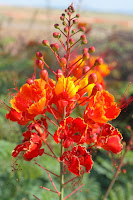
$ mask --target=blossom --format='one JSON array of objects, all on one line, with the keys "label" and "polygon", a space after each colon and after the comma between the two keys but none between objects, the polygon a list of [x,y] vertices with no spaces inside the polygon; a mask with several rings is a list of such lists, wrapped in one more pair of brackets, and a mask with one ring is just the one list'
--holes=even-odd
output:
[{"label": "blossom", "polygon": [[115,154],[118,153],[120,153],[122,151],[122,147],[123,147],[121,143],[122,137],[121,133],[110,124],[106,124],[101,127],[101,131],[97,138],[97,146],[99,146],[108,151],[110,151]]},{"label": "blossom", "polygon": [[67,148],[73,143],[82,144],[85,142],[86,138],[87,128],[87,124],[84,123],[83,119],[82,119],[79,117],[75,118],[75,119],[71,117],[69,117],[65,119],[60,122],[60,127],[58,129],[55,133],[53,137],[56,143],[59,143],[61,139],[62,141],[63,139],[63,145],[66,149]]},{"label": "blossom", "polygon": [[35,116],[44,112],[44,109],[47,104],[48,100],[50,99],[52,94],[52,90],[50,86],[50,82],[49,84],[43,80],[41,79],[35,79],[32,84],[24,84],[20,89],[17,94],[10,102],[12,107],[8,114],[7,113],[6,118],[12,120],[12,121],[16,121],[20,124],[22,125],[26,124],[31,120],[33,120]]},{"label": "blossom", "polygon": [[17,145],[15,149],[13,150],[12,155],[13,157],[17,157],[20,153],[21,152],[23,152],[23,156],[24,160],[29,161],[38,156],[41,156],[43,154],[44,150],[45,149],[41,149],[42,143],[41,137],[38,136],[37,133],[29,131],[25,131],[27,132],[23,133],[24,139],[22,144]]},{"label": "blossom", "polygon": [[105,123],[114,119],[119,115],[121,110],[120,109],[117,104],[114,100],[114,96],[109,93],[108,91],[102,90],[103,91],[99,91],[96,93],[97,94],[90,97],[89,102],[84,113],[84,118],[85,122],[90,123]]},{"label": "blossom", "polygon": [[[93,162],[91,158],[91,156],[89,152],[87,152],[85,147],[79,146],[77,146],[73,148],[72,151],[68,151],[64,152],[62,156],[61,155],[60,160],[64,162],[65,165],[67,165],[68,170],[78,176],[84,173],[85,172],[90,173],[91,167],[92,169]],[[85,168],[85,170],[84,170],[82,166],[86,167]]]},{"label": "blossom", "polygon": [[77,93],[79,86],[77,85],[76,87],[72,78],[73,77],[69,77],[65,78],[62,74],[61,78],[59,78],[57,83],[53,91],[53,97],[50,102],[49,105],[52,104],[56,105],[56,109],[52,107],[50,107],[49,112],[54,112],[57,118],[62,118],[62,116],[64,112],[64,107],[66,111],[66,116],[68,116],[72,111],[76,103],[79,96]]}]

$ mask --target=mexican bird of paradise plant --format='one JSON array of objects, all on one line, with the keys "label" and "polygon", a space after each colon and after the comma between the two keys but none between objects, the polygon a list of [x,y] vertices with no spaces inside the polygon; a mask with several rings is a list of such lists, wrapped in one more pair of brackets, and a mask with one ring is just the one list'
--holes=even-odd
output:
[{"label": "mexican bird of paradise plant", "polygon": [[[92,148],[97,149],[101,148],[114,154],[119,154],[122,150],[122,134],[114,127],[109,123],[118,117],[122,109],[124,109],[132,100],[132,98],[126,101],[116,103],[114,96],[104,89],[103,76],[108,75],[110,71],[104,63],[102,58],[95,58],[91,55],[95,50],[94,46],[85,47],[81,55],[74,60],[73,56],[76,50],[80,47],[87,44],[87,40],[85,35],[82,32],[85,32],[85,27],[80,27],[79,31],[73,28],[73,26],[78,23],[79,14],[74,15],[75,11],[72,3],[60,17],[65,30],[61,30],[59,23],[53,26],[59,31],[53,33],[53,37],[59,41],[60,45],[56,43],[49,44],[48,40],[43,40],[42,44],[53,52],[59,65],[59,69],[55,71],[46,63],[41,52],[36,52],[36,65],[40,70],[39,79],[36,78],[36,73],[33,74],[32,78],[28,78],[25,84],[24,83],[19,90],[16,86],[16,94],[12,93],[12,98],[10,101],[10,107],[1,101],[1,104],[9,111],[6,115],[7,119],[17,123],[21,126],[25,125],[27,129],[23,134],[23,139],[22,143],[17,145],[12,152],[12,157],[16,158],[22,153],[24,161],[30,161],[36,159],[36,157],[46,154],[56,160],[60,167],[60,175],[58,175],[35,162],[35,163],[46,171],[52,184],[53,184],[54,190],[45,187],[41,187],[52,192],[59,196],[59,200],[65,200],[82,187],[84,184],[81,185],[72,192],[68,196],[64,197],[64,186],[78,177],[82,177],[86,173],[90,173],[93,166],[93,161]],[[74,110],[79,107],[83,107],[84,111],[83,115],[75,118],[71,116]],[[48,141],[48,137],[53,140],[60,150],[60,154],[56,155],[53,149]],[[60,181],[60,190],[58,191],[56,186],[54,183],[50,174],[57,176]],[[48,131],[48,127],[51,122],[56,128],[55,134]],[[66,182],[65,181],[66,172],[73,174],[73,178]],[[80,32],[83,35],[76,41],[73,39],[74,35]],[[49,77],[47,69],[53,73],[55,80]],[[61,46],[64,50],[64,55],[60,57],[59,50]],[[48,117],[49,112],[53,117],[52,119]],[[48,148],[52,154],[46,153]],[[62,37],[66,38],[64,43]],[[34,195],[37,200],[39,198]]]}]

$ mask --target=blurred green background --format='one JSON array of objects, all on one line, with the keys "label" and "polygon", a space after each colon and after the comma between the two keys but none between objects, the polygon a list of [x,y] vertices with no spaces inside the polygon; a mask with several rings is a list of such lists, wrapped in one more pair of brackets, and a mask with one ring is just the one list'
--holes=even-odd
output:
[{"label": "blurred green background", "polygon": [[[11,99],[9,88],[14,88],[14,83],[17,83],[18,87],[25,83],[28,77],[31,77],[34,71],[35,54],[38,50],[42,52],[46,61],[54,70],[59,67],[52,53],[41,45],[41,41],[44,39],[48,39],[50,43],[57,41],[51,36],[54,30],[53,23],[59,23],[60,14],[64,11],[60,10],[43,9],[35,8],[24,8],[0,6],[0,91],[0,98],[9,105],[10,97]],[[81,17],[79,22],[86,23],[88,30],[87,36],[88,42],[87,47],[94,45],[96,48],[96,55],[102,56],[107,64],[111,63],[113,69],[111,73],[106,79],[106,87],[116,98],[118,100],[127,87],[129,82],[133,80],[133,33],[133,16],[117,14],[94,13],[80,10]],[[55,200],[59,198],[48,191],[43,190],[40,186],[44,186],[53,189],[45,171],[34,164],[34,161],[28,162],[24,161],[20,158],[17,162],[11,158],[11,153],[17,144],[21,143],[22,137],[22,133],[26,127],[22,127],[5,119],[6,110],[0,108],[0,200],[34,200],[33,194],[42,200]],[[85,175],[82,181],[86,185],[82,188],[82,192],[78,192],[68,199],[97,200],[101,200],[113,176],[115,169],[114,163],[118,164],[121,155],[117,156],[108,155],[105,151],[99,150],[93,153],[94,164],[90,174]],[[107,200],[133,200],[133,151],[131,149],[124,160],[125,165],[122,168],[126,170],[125,174],[122,170]],[[130,131],[126,128],[128,124],[133,128],[133,104],[130,104],[128,108],[123,112],[119,118],[111,123],[118,128],[124,136],[124,140],[127,142],[130,137]],[[52,170],[56,173],[59,173],[59,167],[56,162],[48,157],[43,155],[42,157],[37,159],[37,162],[42,164],[45,167]],[[73,187],[70,183],[65,194],[66,196],[72,191]],[[52,145],[58,154],[58,147],[53,143]],[[55,184],[59,187],[58,179],[54,177]],[[131,85],[129,96],[133,93],[133,86]],[[55,128],[50,125],[50,131],[53,133]],[[76,110],[73,115],[77,116],[80,110]],[[77,53],[81,53],[80,49]],[[113,158],[116,162],[112,161]],[[61,54],[63,55],[62,49]]]}]

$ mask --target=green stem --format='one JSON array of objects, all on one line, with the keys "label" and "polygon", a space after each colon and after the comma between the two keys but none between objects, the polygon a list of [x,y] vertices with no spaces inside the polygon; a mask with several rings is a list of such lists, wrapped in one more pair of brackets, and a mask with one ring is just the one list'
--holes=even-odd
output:
[{"label": "green stem", "polygon": [[[64,187],[63,189],[64,183],[64,176],[63,171],[64,169],[63,162],[60,162],[60,195],[59,200],[63,200],[64,192]],[[62,155],[64,151],[63,143],[61,140],[61,155]]]},{"label": "green stem", "polygon": [[123,161],[126,155],[127,151],[127,149],[126,149],[124,154],[121,160],[120,161],[120,162],[116,171],[110,184],[104,196],[103,200],[106,200],[110,192],[110,191],[112,188],[115,182],[117,177],[118,177],[119,173],[120,170],[123,164]]}]

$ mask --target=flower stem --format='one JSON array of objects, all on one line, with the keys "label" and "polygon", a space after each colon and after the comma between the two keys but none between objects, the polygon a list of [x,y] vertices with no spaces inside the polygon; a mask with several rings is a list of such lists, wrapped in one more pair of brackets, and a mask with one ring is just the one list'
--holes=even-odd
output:
[{"label": "flower stem", "polygon": [[110,184],[103,198],[103,200],[106,200],[115,182],[117,177],[118,177],[119,173],[120,170],[123,164],[123,161],[126,155],[127,151],[127,149],[126,149],[122,158],[120,161],[120,162],[116,171]]},{"label": "flower stem", "polygon": [[[63,172],[64,168],[63,166],[63,162],[60,162],[60,195],[59,200],[63,200],[64,192],[64,187],[63,189],[64,183],[64,176]],[[62,155],[64,151],[63,143],[61,140],[61,155]]]}]

